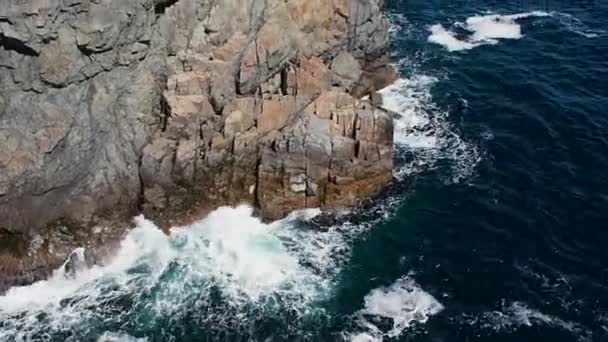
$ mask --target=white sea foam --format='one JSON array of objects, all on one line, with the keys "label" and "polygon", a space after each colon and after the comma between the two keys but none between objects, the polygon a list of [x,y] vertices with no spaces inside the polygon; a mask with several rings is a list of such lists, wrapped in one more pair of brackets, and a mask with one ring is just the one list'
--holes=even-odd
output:
[{"label": "white sea foam", "polygon": [[401,13],[388,13],[388,16],[391,23],[389,27],[389,33],[394,41],[395,40],[401,39],[409,37],[409,34],[414,31],[414,28],[410,21]]},{"label": "white sea foam", "polygon": [[455,51],[468,50],[482,45],[493,44],[497,44],[500,39],[519,39],[523,37],[520,24],[517,21],[524,18],[549,16],[549,13],[540,11],[529,12],[509,15],[501,15],[495,14],[469,17],[465,22],[457,22],[452,26],[461,28],[470,34],[465,36],[459,35],[453,30],[447,29],[441,24],[432,25],[429,30],[431,34],[428,38],[429,42],[441,45],[450,51]]},{"label": "white sea foam", "polygon": [[[74,278],[65,275],[65,264],[53,272],[52,276],[47,280],[40,281],[28,286],[10,288],[4,296],[0,296],[0,313],[13,313],[28,310],[41,310],[59,306],[61,301],[76,293],[91,297],[99,295],[98,289],[87,285],[99,279],[109,275],[119,278],[129,269],[145,261],[153,273],[160,273],[169,261],[175,256],[175,252],[170,246],[168,238],[152,223],[138,216],[135,220],[137,225],[123,241],[116,257],[106,266],[97,266],[79,271]],[[79,248],[72,253],[82,254],[85,249]]]},{"label": "white sea foam", "polygon": [[452,182],[457,182],[470,177],[481,158],[481,154],[476,146],[465,141],[454,131],[448,117],[448,113],[438,108],[434,102],[431,92],[434,85],[440,80],[436,77],[414,73],[412,77],[399,79],[393,84],[381,90],[385,108],[399,114],[394,121],[394,140],[397,155],[409,154],[410,158],[398,166],[394,173],[397,178],[401,179],[426,170],[433,169],[439,160],[446,160],[450,162],[450,172],[447,181]]},{"label": "white sea foam", "polygon": [[424,75],[420,75],[407,79],[403,78],[398,80],[393,84],[383,89],[381,92],[383,96],[383,107],[399,114],[399,117],[394,121],[395,129],[394,142],[398,148],[402,147],[407,148],[432,148],[437,146],[438,142],[438,136],[428,134],[425,130],[431,123],[432,117],[426,112],[432,104],[432,98],[430,92],[431,87],[438,81],[437,78]]},{"label": "white sea foam", "polygon": [[[113,259],[105,265],[79,271],[73,278],[67,277],[62,266],[47,280],[38,282],[29,286],[12,288],[4,296],[0,296],[0,319],[3,323],[0,333],[0,340],[29,340],[53,332],[68,331],[99,322],[133,323],[140,317],[148,317],[145,324],[150,324],[167,317],[177,320],[193,308],[206,313],[197,322],[213,327],[224,326],[231,331],[248,331],[250,324],[262,316],[282,315],[285,311],[295,316],[293,321],[285,322],[297,331],[301,320],[310,315],[323,315],[323,309],[313,304],[331,295],[336,276],[347,257],[352,239],[371,226],[346,224],[326,228],[320,231],[300,226],[320,214],[318,208],[294,212],[285,219],[267,224],[252,216],[253,209],[247,206],[218,208],[204,219],[187,226],[173,228],[169,235],[164,234],[154,223],[140,216],[135,219],[136,225],[123,240]],[[74,340],[96,338],[100,336],[75,336]],[[113,340],[109,334],[105,340]]]},{"label": "white sea foam", "polygon": [[350,341],[353,342],[377,342],[382,341],[382,337],[376,337],[366,333],[361,333],[356,335],[350,336]]},{"label": "white sea foam", "polygon": [[[431,295],[420,288],[410,276],[406,276],[399,279],[388,287],[381,287],[373,290],[364,298],[364,308],[356,313],[357,324],[363,331],[351,334],[344,334],[352,341],[381,341],[385,338],[394,338],[400,336],[406,328],[410,327],[414,323],[424,323],[432,316],[443,310],[443,306]],[[387,330],[379,326],[378,319],[389,319],[391,327]]]},{"label": "white sea foam", "polygon": [[558,12],[552,12],[551,15],[555,18],[571,32],[589,39],[604,37],[608,37],[608,32],[604,30],[598,29],[594,29],[589,27],[579,19],[570,14]]},{"label": "white sea foam", "polygon": [[[423,71],[423,63],[428,58],[424,50],[416,51],[413,56],[400,56],[396,49],[392,57],[397,60],[395,67],[406,75],[382,90],[384,107],[393,112],[397,113],[394,123],[394,136],[396,163],[394,174],[397,179],[401,180],[426,171],[435,169],[439,161],[447,161],[450,170],[438,176],[446,183],[456,183],[469,178],[473,173],[481,158],[481,154],[476,146],[462,139],[455,128],[450,122],[448,113],[436,105],[432,93],[433,88],[445,76],[441,70]],[[397,42],[410,39],[415,29],[405,16],[393,13],[389,15],[392,39]],[[391,201],[392,205],[400,201]],[[466,99],[460,100],[466,103]]]},{"label": "white sea foam", "polygon": [[[245,205],[234,208],[219,208],[204,219],[186,227],[175,227],[167,236],[152,222],[141,216],[135,219],[135,226],[121,243],[114,258],[104,265],[78,271],[74,278],[66,278],[63,268],[58,269],[49,279],[28,286],[12,288],[0,299],[0,319],[3,323],[0,339],[28,340],[54,332],[68,331],[99,322],[118,324],[163,324],[162,319],[168,317],[178,321],[192,309],[205,315],[196,319],[199,324],[211,327],[223,327],[230,331],[250,331],[252,324],[262,317],[282,317],[286,311],[295,316],[282,328],[299,334],[301,321],[310,315],[325,315],[323,308],[314,304],[331,296],[341,267],[348,259],[352,241],[372,227],[375,221],[356,223],[344,222],[320,231],[301,227],[302,222],[309,221],[321,213],[318,209],[297,211],[282,220],[267,225],[251,215],[253,210]],[[443,150],[454,144],[465,144],[450,132],[448,122],[431,112],[432,102],[429,89],[437,79],[421,76],[408,80],[402,80],[384,91],[387,106],[402,114],[396,123],[396,149],[416,152],[416,163],[405,166],[415,172],[441,158],[450,158],[450,152]],[[395,318],[395,334],[412,320],[405,311]],[[385,219],[392,212],[386,209],[399,199],[388,199],[379,210]],[[93,333],[85,336],[74,335],[73,340],[100,338]],[[382,296],[375,292],[369,295],[370,306]],[[410,286],[400,282],[392,288],[399,293],[399,286]],[[423,290],[413,290],[416,296],[423,295]],[[137,322],[138,317],[147,317],[145,322]]]},{"label": "white sea foam", "polygon": [[108,331],[104,333],[97,339],[97,342],[146,342],[149,340],[146,338],[137,338],[125,333],[121,333],[111,332]]},{"label": "white sea foam", "polygon": [[[123,240],[114,258],[105,265],[81,270],[73,278],[67,277],[62,266],[47,280],[23,287],[11,288],[0,300],[0,340],[33,340],[41,338],[54,339],[66,330],[76,333],[67,341],[89,340],[108,341],[145,341],[119,332],[93,332],[97,323],[104,327],[108,324],[121,326],[166,324],[167,317],[177,322],[185,320],[190,310],[204,313],[196,322],[201,325],[246,334],[256,321],[265,317],[283,317],[288,312],[292,318],[285,323],[290,333],[301,333],[300,323],[308,317],[325,317],[324,309],[316,304],[332,294],[341,267],[348,258],[352,240],[370,228],[372,224],[352,224],[348,222],[318,230],[302,227],[303,222],[312,220],[321,212],[316,209],[297,211],[282,220],[267,224],[252,216],[252,208],[245,206],[219,208],[204,219],[187,226],[173,228],[167,236],[152,222],[139,215],[135,220],[136,225]],[[388,334],[396,336],[413,321],[423,322],[442,307],[433,298],[418,287],[411,278],[406,277],[385,288],[375,289],[365,297],[365,306],[354,318],[361,327],[378,336],[372,322],[366,323],[364,314],[392,319],[395,325]]]},{"label": "white sea foam", "polygon": [[[282,317],[289,311],[295,334],[301,333],[297,324],[308,315],[324,315],[323,309],[314,304],[331,295],[343,264],[347,261],[353,240],[371,228],[375,222],[357,223],[345,222],[319,231],[300,227],[301,223],[319,215],[320,210],[304,210],[293,213],[282,220],[267,225],[251,215],[253,210],[246,206],[219,208],[204,219],[186,227],[174,227],[169,235],[164,234],[154,223],[140,216],[135,219],[136,226],[122,241],[115,257],[105,265],[79,271],[73,279],[67,279],[62,267],[47,280],[23,287],[11,288],[0,300],[0,339],[28,340],[62,331],[77,331],[81,326],[110,323],[121,325],[162,324],[163,317],[178,321],[192,310],[205,313],[196,322],[201,325],[224,328],[228,331],[249,331],[260,315]],[[414,73],[412,77],[402,79],[383,90],[385,106],[400,115],[395,122],[395,147],[398,154],[411,153],[412,158],[399,166],[394,172],[400,177],[433,168],[437,160],[448,159],[453,163],[453,182],[468,177],[480,158],[476,147],[465,142],[452,129],[445,112],[437,109],[430,93],[438,78]],[[365,299],[365,306],[354,317],[363,331],[356,338],[363,341],[398,335],[413,322],[424,322],[442,307],[432,296],[420,289],[410,277],[404,277],[390,286],[373,290]],[[73,340],[104,338],[108,341],[130,337],[119,332],[97,332],[102,335],[73,336]],[[393,325],[389,332],[381,332],[374,322],[367,321],[368,315],[392,320]],[[386,208],[395,205],[400,199],[389,199],[381,205],[382,219],[392,212]],[[139,317],[145,317],[145,322],[137,321]]]},{"label": "white sea foam", "polygon": [[276,290],[284,284],[290,281],[297,281],[302,277],[314,277],[300,268],[297,257],[290,254],[280,239],[272,233],[278,225],[268,225],[252,217],[252,208],[244,206],[236,208],[220,208],[210,214],[207,218],[188,227],[175,229],[173,233],[176,239],[180,240],[185,244],[180,248],[187,253],[200,254],[202,262],[198,263],[197,268],[215,276],[216,280],[222,282],[222,291],[231,291],[230,296],[236,297],[243,293],[249,299],[257,300],[263,295]]},{"label": "white sea foam", "polygon": [[538,310],[531,308],[524,303],[518,302],[513,302],[509,304],[503,303],[501,310],[490,311],[475,315],[463,315],[460,321],[465,324],[478,326],[481,330],[496,331],[513,331],[525,326],[527,327],[535,325],[545,325],[562,329],[571,333],[580,341],[589,341],[593,340],[593,333],[580,324],[562,319],[558,317],[544,313]]}]

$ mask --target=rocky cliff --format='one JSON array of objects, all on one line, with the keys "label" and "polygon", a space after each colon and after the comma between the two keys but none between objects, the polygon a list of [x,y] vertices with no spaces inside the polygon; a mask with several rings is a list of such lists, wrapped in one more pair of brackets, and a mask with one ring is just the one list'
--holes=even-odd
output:
[{"label": "rocky cliff", "polygon": [[349,207],[377,192],[392,179],[392,116],[377,106],[381,100],[375,91],[393,81],[396,75],[387,62],[388,24],[381,12],[383,0],[4,0],[0,8],[0,228],[0,274],[6,283],[27,282],[42,275],[46,266],[64,260],[71,250],[86,241],[99,247],[116,237],[132,216],[140,211],[165,226],[193,219],[218,206],[248,202],[258,208],[263,217],[274,220],[299,207]]}]

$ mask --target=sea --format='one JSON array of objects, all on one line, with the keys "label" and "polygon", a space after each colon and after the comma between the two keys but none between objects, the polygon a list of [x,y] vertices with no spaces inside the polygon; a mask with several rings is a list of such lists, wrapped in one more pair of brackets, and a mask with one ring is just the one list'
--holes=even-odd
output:
[{"label": "sea", "polygon": [[382,91],[385,107],[395,113],[395,179],[382,195],[352,210],[328,212],[313,208],[295,212],[284,219],[267,224],[260,221],[249,206],[223,207],[189,226],[173,228],[167,236],[152,222],[141,216],[134,218],[134,228],[123,240],[112,262],[67,276],[61,267],[48,280],[12,289],[0,297],[0,341],[354,341],[359,342],[386,341],[581,342],[608,341],[608,0],[489,1],[473,0],[385,0],[386,13],[391,23],[391,57],[402,78]]}]

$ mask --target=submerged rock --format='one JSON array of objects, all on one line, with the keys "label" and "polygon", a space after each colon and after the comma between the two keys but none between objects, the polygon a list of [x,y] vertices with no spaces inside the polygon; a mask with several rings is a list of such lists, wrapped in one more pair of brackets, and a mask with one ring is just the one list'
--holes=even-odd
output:
[{"label": "submerged rock", "polygon": [[[57,1],[27,3],[10,0],[0,8],[0,142],[0,228],[26,237],[45,236],[45,244],[36,244],[36,253],[19,266],[23,269],[62,262],[73,248],[91,239],[96,245],[108,240],[86,227],[126,228],[129,218],[140,211],[165,226],[195,219],[217,206],[245,202],[255,205],[264,219],[276,219],[299,207],[350,207],[375,194],[392,179],[392,115],[381,108],[376,90],[392,82],[396,76],[387,58],[388,22],[381,13],[382,0],[222,0],[157,0]],[[69,222],[71,229],[57,230],[59,223]],[[86,256],[83,262],[89,266],[96,262]],[[360,99],[371,94],[372,101]]]}]

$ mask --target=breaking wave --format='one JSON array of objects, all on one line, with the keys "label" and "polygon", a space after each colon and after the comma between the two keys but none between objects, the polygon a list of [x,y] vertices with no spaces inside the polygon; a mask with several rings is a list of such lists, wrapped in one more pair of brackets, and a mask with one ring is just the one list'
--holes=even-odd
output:
[{"label": "breaking wave", "polygon": [[400,336],[404,330],[414,323],[425,323],[432,316],[443,310],[443,306],[431,295],[421,289],[409,275],[399,279],[390,286],[374,289],[364,297],[364,308],[355,314],[356,324],[361,331],[357,333],[345,334],[352,342],[362,342],[381,341],[385,338],[394,338]]},{"label": "breaking wave", "polygon": [[[281,220],[266,225],[253,215],[253,209],[247,206],[219,208],[207,217],[188,226],[172,228],[168,235],[142,216],[135,218],[135,226],[123,240],[114,257],[102,266],[81,267],[72,275],[66,268],[67,262],[48,279],[28,286],[11,288],[0,300],[0,341],[52,340],[143,341],[153,333],[160,338],[201,335],[226,337],[228,333],[241,337],[263,336],[264,327],[271,323],[273,337],[288,339],[294,336],[314,336],[333,319],[324,304],[333,294],[343,265],[348,261],[352,242],[380,221],[389,217],[403,197],[384,199],[370,210],[380,213],[355,220],[356,213],[325,214],[316,209],[298,211]],[[402,79],[383,91],[386,107],[400,114],[396,120],[395,141],[397,154],[411,154],[415,158],[401,164],[396,171],[398,179],[431,168],[436,161],[445,158],[464,163],[478,157],[477,150],[464,142],[451,130],[444,113],[435,110],[430,93],[435,77],[416,76],[410,79]],[[364,298],[365,306],[350,318],[358,330],[344,338],[360,339],[367,335],[376,339],[398,336],[414,322],[424,322],[442,309],[442,305],[420,288],[409,275],[389,286],[373,290]],[[471,173],[473,164],[455,173],[456,180]],[[390,328],[385,332],[377,320],[392,321]],[[185,321],[197,326],[188,331],[182,326]],[[457,157],[451,149],[456,147],[466,152]],[[82,259],[85,250],[77,249],[74,253]],[[328,215],[333,217],[328,222],[322,222]]]},{"label": "breaking wave", "polygon": [[190,314],[203,313],[195,321],[206,330],[226,328],[246,336],[255,320],[288,314],[296,318],[282,329],[287,333],[308,317],[323,316],[323,309],[312,304],[325,298],[331,291],[337,258],[328,259],[327,250],[342,248],[340,239],[323,238],[323,234],[332,235],[334,231],[320,232],[295,228],[296,222],[305,222],[318,214],[315,210],[300,211],[283,220],[266,225],[252,215],[253,209],[244,205],[235,208],[223,207],[211,213],[208,217],[189,226],[173,228],[167,236],[152,222],[140,216],[135,219],[136,226],[121,243],[116,255],[108,264],[80,271],[71,279],[63,267],[57,270],[50,279],[29,286],[11,288],[0,300],[0,340],[62,339],[74,341],[97,338],[101,341],[117,340],[115,334],[96,330],[96,328],[130,327],[129,332],[148,331],[167,324],[166,319],[176,322],[191,319]]},{"label": "breaking wave", "polygon": [[[347,218],[332,225],[319,223],[325,214],[315,209],[297,211],[282,220],[267,224],[252,216],[254,210],[247,206],[219,208],[204,219],[187,226],[173,228],[167,236],[152,222],[140,216],[135,219],[135,226],[121,243],[116,255],[103,266],[84,267],[73,274],[63,265],[48,279],[28,286],[11,288],[0,300],[0,341],[50,340],[145,341],[155,332],[154,336],[163,339],[185,336],[193,339],[201,333],[206,337],[259,337],[267,324],[272,324],[272,337],[287,339],[296,336],[313,336],[332,319],[323,304],[334,292],[340,270],[348,259],[352,241],[373,226],[369,222],[361,224],[351,223]],[[380,334],[371,321],[364,321],[368,315],[392,319],[395,325],[387,334],[397,336],[413,321],[423,322],[442,307],[419,287],[409,276],[386,288],[376,289],[365,297],[365,307],[352,318],[371,333]],[[184,332],[186,322],[197,325]],[[73,252],[82,256],[83,249]]]},{"label": "breaking wave", "polygon": [[592,341],[593,336],[592,332],[580,324],[562,319],[531,308],[524,303],[518,302],[513,302],[509,304],[503,302],[501,310],[489,311],[474,315],[463,315],[459,320],[462,324],[474,326],[487,333],[499,331],[504,332],[509,332],[514,331],[522,327],[529,327],[535,325],[544,325],[565,330],[577,336],[577,340],[583,342]]},{"label": "breaking wave", "polygon": [[462,33],[458,33],[453,30],[447,29],[441,24],[432,25],[429,30],[431,34],[428,38],[429,42],[441,45],[450,51],[455,51],[468,50],[482,45],[493,44],[497,44],[500,39],[519,39],[523,36],[521,31],[521,27],[517,21],[524,18],[549,16],[549,13],[540,11],[529,12],[509,15],[500,15],[496,14],[479,16],[474,16],[467,18],[465,22],[457,22],[452,26],[466,31],[466,34]]},{"label": "breaking wave", "polygon": [[522,19],[533,17],[549,17],[554,18],[557,22],[565,27],[572,33],[588,38],[593,38],[604,37],[608,35],[607,31],[590,28],[579,19],[567,13],[536,11],[507,15],[493,14],[472,16],[468,18],[463,22],[458,21],[452,24],[450,28],[446,28],[441,24],[432,25],[429,29],[430,35],[427,40],[428,42],[440,45],[451,52],[456,51],[469,50],[484,45],[492,45],[496,44],[503,39],[511,39],[515,40],[523,37],[521,26],[518,21]]},{"label": "breaking wave", "polygon": [[136,338],[128,334],[123,333],[109,332],[105,332],[104,334],[100,336],[97,340],[97,342],[146,342],[149,340],[146,338]]},{"label": "breaking wave", "polygon": [[[441,70],[430,70],[424,65],[430,57],[424,50],[409,51],[404,55],[395,50],[392,57],[396,61],[394,67],[401,72],[402,78],[380,91],[383,98],[383,106],[396,114],[394,122],[394,136],[396,163],[394,174],[397,180],[401,181],[410,176],[436,169],[443,160],[449,167],[448,172],[440,176],[445,183],[458,183],[471,177],[482,156],[477,146],[464,140],[460,135],[457,128],[450,121],[450,113],[445,109],[437,105],[432,93],[433,88],[447,75]],[[390,13],[389,18],[392,24],[390,30],[392,41],[398,45],[417,38],[417,30],[407,17],[398,13]],[[466,111],[467,103],[466,99],[458,99]]]},{"label": "breaking wave", "polygon": [[409,176],[437,167],[437,162],[443,160],[448,161],[450,170],[447,181],[457,183],[471,176],[482,156],[476,145],[467,142],[459,135],[455,131],[450,123],[447,111],[440,109],[434,102],[431,92],[432,88],[439,80],[435,77],[422,74],[415,74],[409,78],[402,78],[382,90],[384,107],[396,113],[394,138],[397,156],[400,160],[394,173],[396,178],[401,180]]}]

